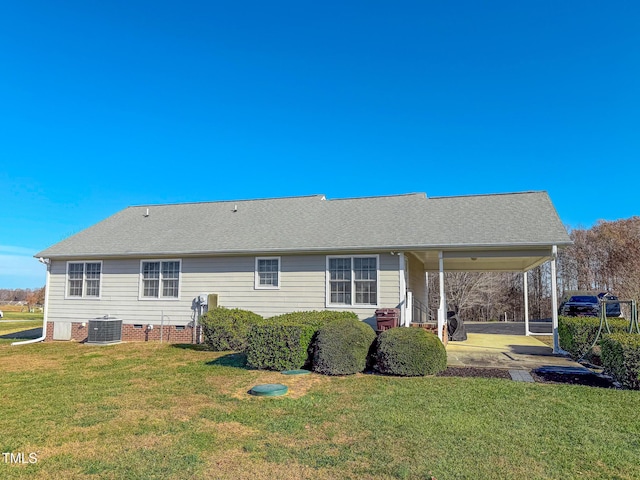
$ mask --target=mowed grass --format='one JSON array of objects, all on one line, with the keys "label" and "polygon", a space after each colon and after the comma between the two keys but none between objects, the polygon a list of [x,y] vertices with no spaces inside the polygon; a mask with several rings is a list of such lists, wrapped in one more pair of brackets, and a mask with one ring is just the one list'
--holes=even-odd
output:
[{"label": "mowed grass", "polygon": [[[36,464],[12,465],[0,461],[0,478],[45,478],[170,479],[197,478],[244,479],[456,479],[541,479],[545,478],[626,479],[640,478],[640,392],[608,390],[569,385],[529,384],[497,379],[431,377],[421,378],[397,378],[363,374],[347,377],[327,377],[314,374],[296,377],[242,368],[242,356],[157,344],[131,343],[99,347],[57,342],[14,347],[0,345],[0,390],[2,394],[0,452],[37,453]],[[256,384],[278,382],[290,386],[286,397],[259,398],[246,394]]]},{"label": "mowed grass", "polygon": [[43,320],[43,313],[39,312],[25,312],[9,311],[3,310],[1,306],[0,308],[3,312],[3,318],[0,319],[0,321],[7,320],[35,320],[33,321],[39,320],[41,323]]},{"label": "mowed grass", "polygon": [[[37,318],[38,314],[30,314],[31,318],[26,319],[14,318],[15,312],[5,312],[4,318],[0,319],[0,345],[7,344],[17,340],[11,338],[11,334],[27,330],[31,330],[39,328],[43,326],[42,314],[39,314],[40,318]],[[34,338],[38,336],[34,334]],[[32,317],[36,315],[35,319]]]}]

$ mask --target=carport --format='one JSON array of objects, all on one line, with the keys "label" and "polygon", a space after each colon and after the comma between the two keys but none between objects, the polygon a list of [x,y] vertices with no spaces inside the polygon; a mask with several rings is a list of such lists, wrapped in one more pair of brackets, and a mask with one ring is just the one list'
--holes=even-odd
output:
[{"label": "carport", "polygon": [[428,312],[431,306],[428,302],[428,275],[436,273],[439,279],[439,299],[437,307],[437,331],[441,340],[446,322],[447,304],[444,277],[445,272],[517,272],[522,274],[524,295],[525,331],[527,336],[534,335],[530,330],[529,324],[527,272],[545,263],[550,262],[551,285],[553,352],[560,353],[558,338],[557,257],[559,249],[572,243],[546,192],[527,192],[522,194],[431,198],[431,209],[429,213],[432,229],[427,229],[423,224],[418,229],[426,238],[420,247],[407,248],[402,255],[400,268],[406,280],[406,297],[401,304],[404,324],[408,325],[413,321],[421,321],[412,318],[416,305]]},{"label": "carport", "polygon": [[[551,268],[552,333],[554,338],[554,353],[560,352],[557,330],[558,325],[557,310],[558,304],[557,293],[557,244],[544,248],[500,248],[483,247],[434,251],[416,251],[410,252],[424,265],[425,273],[425,287],[428,281],[429,272],[435,272],[439,278],[439,304],[437,310],[437,330],[441,339],[443,328],[446,322],[447,305],[444,278],[444,272],[514,272],[521,273],[523,279],[525,330],[527,336],[537,334],[530,331],[529,325],[527,272],[549,261]],[[409,302],[414,302],[413,292],[409,297]]]}]

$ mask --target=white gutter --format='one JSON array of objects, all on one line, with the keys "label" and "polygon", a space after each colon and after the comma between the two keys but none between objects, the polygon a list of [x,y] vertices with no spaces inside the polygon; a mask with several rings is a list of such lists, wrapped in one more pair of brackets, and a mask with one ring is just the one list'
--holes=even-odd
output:
[{"label": "white gutter", "polygon": [[39,342],[44,341],[46,337],[47,327],[48,310],[50,283],[50,259],[40,257],[39,260],[41,263],[45,264],[47,269],[46,273],[45,296],[43,314],[43,325],[42,336],[35,339],[33,339],[11,343],[11,346],[25,345]]}]

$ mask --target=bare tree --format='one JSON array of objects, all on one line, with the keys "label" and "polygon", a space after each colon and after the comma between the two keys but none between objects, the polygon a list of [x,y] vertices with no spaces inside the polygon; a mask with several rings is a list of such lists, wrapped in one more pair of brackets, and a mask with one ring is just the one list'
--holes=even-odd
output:
[{"label": "bare tree", "polygon": [[[628,219],[609,222],[601,221],[589,229],[578,228],[570,230],[570,236],[574,243],[570,246],[560,250],[558,258],[558,295],[562,296],[564,292],[576,290],[599,291],[609,291],[624,299],[640,300],[640,216]],[[445,272],[445,288],[449,310],[453,310],[461,320],[472,321],[498,320],[506,312],[510,319],[520,320],[524,318],[522,273],[505,273]],[[528,294],[530,318],[535,319],[549,318],[551,314],[551,268],[548,262],[528,272]],[[438,305],[439,288],[437,275],[429,276],[429,305]]]},{"label": "bare tree", "polygon": [[560,254],[559,274],[563,291],[572,290],[590,290],[611,291],[622,298],[640,299],[640,216],[628,219],[613,221],[601,221],[589,229],[572,229],[570,235],[574,243]]}]

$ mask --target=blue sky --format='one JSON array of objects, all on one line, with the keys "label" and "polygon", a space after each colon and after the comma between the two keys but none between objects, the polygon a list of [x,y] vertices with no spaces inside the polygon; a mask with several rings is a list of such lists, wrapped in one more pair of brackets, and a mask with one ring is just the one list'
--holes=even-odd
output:
[{"label": "blue sky", "polygon": [[240,199],[325,193],[329,198],[420,192],[438,196],[537,190],[548,191],[564,223],[576,227],[640,214],[637,184],[640,147],[640,2],[548,1],[276,1],[39,1],[3,2],[0,30],[0,288],[35,288],[44,284],[44,267],[30,256],[128,206],[138,204]]}]

